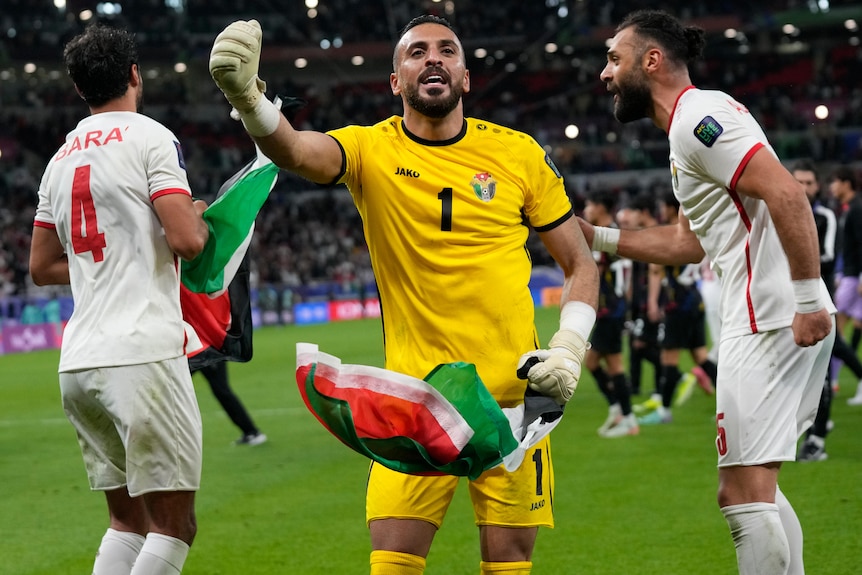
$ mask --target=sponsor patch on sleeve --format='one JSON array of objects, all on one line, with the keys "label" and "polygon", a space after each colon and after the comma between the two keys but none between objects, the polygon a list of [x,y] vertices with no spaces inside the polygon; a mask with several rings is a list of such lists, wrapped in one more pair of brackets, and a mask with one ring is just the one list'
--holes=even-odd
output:
[{"label": "sponsor patch on sleeve", "polygon": [[708,147],[712,147],[719,137],[723,132],[723,128],[712,116],[705,116],[696,127],[693,132],[699,141]]},{"label": "sponsor patch on sleeve", "polygon": [[563,178],[561,174],[548,153],[547,152],[544,159],[546,163],[551,169],[557,178]]}]

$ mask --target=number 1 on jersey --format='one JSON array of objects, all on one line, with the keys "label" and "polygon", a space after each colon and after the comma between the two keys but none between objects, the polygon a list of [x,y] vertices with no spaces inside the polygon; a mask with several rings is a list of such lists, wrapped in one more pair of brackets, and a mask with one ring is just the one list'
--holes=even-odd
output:
[{"label": "number 1 on jersey", "polygon": [[[101,262],[104,258],[103,250],[106,246],[105,235],[99,232],[96,213],[90,187],[90,166],[86,165],[76,168],[73,181],[72,192],[71,236],[72,246],[75,254],[80,254],[86,252],[92,252],[94,262]],[[85,228],[82,234],[82,222]]]},{"label": "number 1 on jersey", "polygon": [[438,195],[438,199],[440,199],[442,203],[441,216],[441,231],[452,231],[452,218],[453,196],[453,188],[447,187],[442,190]]}]

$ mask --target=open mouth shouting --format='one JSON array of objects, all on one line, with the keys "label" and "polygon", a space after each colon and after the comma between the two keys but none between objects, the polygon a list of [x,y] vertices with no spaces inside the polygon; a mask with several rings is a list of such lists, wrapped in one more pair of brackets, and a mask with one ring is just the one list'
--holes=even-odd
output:
[{"label": "open mouth shouting", "polygon": [[440,88],[449,84],[449,76],[442,69],[434,67],[436,68],[430,68],[422,73],[419,78],[419,83],[427,87],[430,94],[440,93],[439,87]]}]

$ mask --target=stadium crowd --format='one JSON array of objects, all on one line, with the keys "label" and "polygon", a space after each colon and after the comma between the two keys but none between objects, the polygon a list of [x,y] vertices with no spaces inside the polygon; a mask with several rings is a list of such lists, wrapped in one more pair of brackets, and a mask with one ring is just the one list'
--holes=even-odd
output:
[{"label": "stadium crowd", "polygon": [[[182,141],[192,190],[203,199],[211,199],[221,183],[253,155],[252,143],[238,123],[229,119],[223,97],[205,74],[206,57],[215,32],[235,17],[267,17],[268,46],[315,46],[326,38],[360,46],[383,43],[390,47],[399,23],[422,11],[443,12],[459,27],[470,46],[501,45],[493,58],[472,56],[473,90],[466,98],[466,113],[525,131],[551,150],[559,169],[571,177],[569,187],[577,209],[591,188],[609,186],[624,197],[664,180],[668,153],[666,137],[649,122],[618,124],[610,113],[610,100],[597,75],[604,65],[607,26],[639,3],[545,2],[505,2],[507,10],[485,11],[475,2],[404,2],[387,9],[387,3],[334,0],[319,3],[313,20],[300,1],[266,14],[259,13],[261,3],[186,1],[183,10],[170,9],[151,1],[122,1],[122,14],[106,17],[139,31],[144,71],[162,66],[158,74],[148,75],[144,111],[171,128]],[[752,6],[731,0],[707,6],[678,1],[663,2],[661,6],[707,27],[713,40],[693,79],[698,86],[732,91],[761,120],[781,158],[810,157],[825,163],[862,162],[862,49],[849,27],[804,29],[796,37],[781,31],[779,13],[806,8],[807,3],[775,0]],[[0,57],[16,65],[0,74],[0,119],[2,123],[0,169],[0,294],[27,294],[26,261],[40,168],[80,116],[83,104],[70,92],[65,74],[54,70],[59,59],[56,46],[83,27],[73,12],[96,3],[68,1],[65,14],[48,2],[11,1],[1,23],[7,31],[0,42]],[[284,174],[260,218],[254,251],[258,281],[293,286],[350,277],[365,283],[370,274],[359,218],[344,190],[325,190]],[[400,101],[391,95],[385,73],[371,81],[361,76],[303,83],[292,77],[292,62],[268,62],[269,93],[300,97],[308,104],[295,115],[297,126],[325,130],[349,123],[370,124],[400,111]],[[629,185],[607,184],[593,176],[629,170],[661,170],[658,179],[638,178]],[[30,74],[18,71],[26,61],[51,62]],[[178,57],[189,59],[186,72],[166,71]],[[750,32],[735,38],[724,37],[728,24]],[[817,103],[829,106],[829,116],[823,120],[813,116]],[[569,124],[578,126],[579,135],[572,140],[564,131]],[[550,54],[543,46],[555,41],[560,49]],[[850,3],[831,2],[834,11]],[[803,40],[804,50],[791,47]]]}]

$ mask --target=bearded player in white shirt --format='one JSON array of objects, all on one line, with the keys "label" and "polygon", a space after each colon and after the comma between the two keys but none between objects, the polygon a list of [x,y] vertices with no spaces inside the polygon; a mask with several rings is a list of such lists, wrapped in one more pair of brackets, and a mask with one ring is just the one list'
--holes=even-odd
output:
[{"label": "bearded player in white shirt", "polygon": [[683,26],[677,19],[661,11],[645,10],[632,13],[623,20],[609,44],[607,63],[600,76],[614,96],[614,114],[619,121],[628,122],[647,117],[668,133],[673,189],[681,204],[679,224],[634,231],[594,227],[581,220],[582,228],[593,249],[666,265],[698,262],[707,254],[722,282],[722,324],[717,392],[718,503],[730,527],[736,548],[740,574],[803,574],[801,527],[794,511],[776,483],[781,464],[795,459],[796,440],[814,420],[832,346],[835,308],[820,277],[818,237],[805,194],[789,172],[781,165],[759,125],[742,104],[723,92],[697,90],[691,83],[687,64],[699,57],[705,43],[703,29]]},{"label": "bearded player in white shirt", "polygon": [[75,308],[64,333],[59,368],[63,408],[76,430],[91,488],[105,493],[111,522],[95,558],[93,574],[180,574],[196,531],[194,498],[201,476],[201,422],[184,348],[185,340],[179,296],[180,285],[178,256],[189,260],[202,251],[210,232],[200,215],[207,205],[192,200],[182,154],[176,137],[162,125],[140,113],[142,82],[134,36],[127,32],[95,24],[66,44],[63,59],[77,91],[92,113],[80,122],[48,164],[40,185],[31,247],[30,272],[35,284],[71,284]]}]

